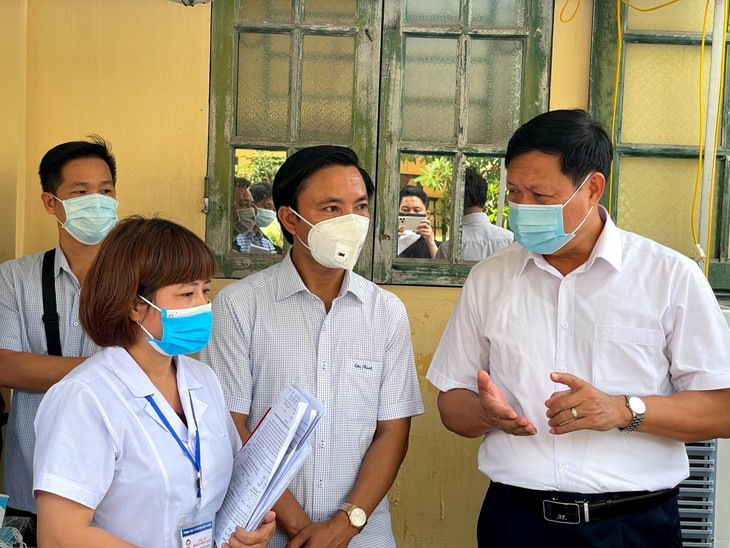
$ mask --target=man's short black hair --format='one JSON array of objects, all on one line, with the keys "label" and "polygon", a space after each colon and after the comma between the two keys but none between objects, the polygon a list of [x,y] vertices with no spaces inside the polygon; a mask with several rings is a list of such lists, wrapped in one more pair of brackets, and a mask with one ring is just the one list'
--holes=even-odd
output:
[{"label": "man's short black hair", "polygon": [[249,187],[249,191],[251,192],[254,202],[257,203],[268,198],[272,198],[272,185],[268,183],[263,182],[253,184]]},{"label": "man's short black hair", "polygon": [[550,111],[537,116],[518,128],[509,141],[505,158],[505,166],[509,166],[512,159],[525,153],[537,150],[543,153],[560,157],[561,172],[571,178],[576,188],[590,172],[599,171],[608,181],[613,154],[610,138],[604,128],[582,109]]},{"label": "man's short black hair", "polygon": [[464,208],[477,207],[484,208],[486,202],[487,190],[487,183],[483,176],[473,167],[467,167],[465,173]]},{"label": "man's short black hair", "polygon": [[[347,147],[331,145],[321,145],[301,149],[289,157],[281,166],[275,176],[272,190],[272,194],[276,212],[281,207],[290,207],[298,212],[297,199],[303,185],[307,178],[324,167],[333,166],[353,166],[357,168],[364,181],[368,198],[372,197],[374,193],[374,185],[369,175],[359,164],[359,158],[353,150]],[[282,224],[282,230],[288,242],[293,244],[293,237]]]},{"label": "man's short black hair", "polygon": [[98,157],[106,163],[111,173],[112,183],[116,185],[116,160],[112,153],[110,144],[98,135],[90,135],[87,141],[73,141],[60,144],[49,150],[42,158],[39,168],[39,176],[43,192],[49,192],[55,194],[62,181],[61,173],[64,166],[71,161],[82,158]]},{"label": "man's short black hair", "polygon": [[399,206],[402,201],[404,197],[415,197],[419,198],[422,202],[425,209],[428,209],[429,202],[429,198],[425,192],[421,187],[414,185],[406,185],[400,190],[399,197]]}]

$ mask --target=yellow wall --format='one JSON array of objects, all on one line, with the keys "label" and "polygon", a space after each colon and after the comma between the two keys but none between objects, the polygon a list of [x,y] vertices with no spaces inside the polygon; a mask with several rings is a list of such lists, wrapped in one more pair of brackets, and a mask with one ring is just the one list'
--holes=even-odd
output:
[{"label": "yellow wall", "polygon": [[[204,235],[204,217],[200,211],[206,167],[210,5],[190,8],[165,0],[1,0],[0,65],[2,72],[0,134],[0,260],[52,247],[57,237],[55,221],[41,208],[36,170],[42,153],[56,144],[97,132],[110,140],[119,162],[118,191],[121,215],[158,212]],[[394,528],[400,547],[473,547],[475,523],[488,480],[476,470],[476,440],[465,440],[444,430],[435,407],[436,390],[423,380],[434,350],[460,290],[451,288],[387,287],[403,300],[410,315],[415,353],[427,414],[414,420],[409,454],[392,492]],[[587,107],[589,43],[592,2],[583,2],[576,18],[569,24],[560,23],[556,12],[550,108]]]}]

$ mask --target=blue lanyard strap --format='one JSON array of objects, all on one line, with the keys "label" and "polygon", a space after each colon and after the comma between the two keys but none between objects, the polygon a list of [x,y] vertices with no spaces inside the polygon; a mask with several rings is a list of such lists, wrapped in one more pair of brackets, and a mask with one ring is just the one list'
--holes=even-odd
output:
[{"label": "blue lanyard strap", "polygon": [[[197,427],[197,421],[195,421],[196,427],[195,438],[195,456],[194,458],[187,446],[182,441],[177,434],[154,400],[152,395],[145,396],[145,398],[151,405],[169,432],[171,434],[195,468],[197,473],[197,485],[198,491],[197,495],[199,499],[201,496],[200,490],[201,486],[201,468],[200,445],[199,430]],[[191,401],[191,408],[192,406],[192,399]]]}]

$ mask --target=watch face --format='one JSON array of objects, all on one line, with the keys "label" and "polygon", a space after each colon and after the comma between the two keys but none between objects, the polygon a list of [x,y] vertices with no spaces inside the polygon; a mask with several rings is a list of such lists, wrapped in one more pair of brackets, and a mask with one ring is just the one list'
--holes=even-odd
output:
[{"label": "watch face", "polygon": [[349,514],[350,520],[353,526],[358,527],[363,527],[367,521],[365,512],[360,508],[353,508]]},{"label": "watch face", "polygon": [[629,398],[629,407],[635,414],[640,415],[645,414],[646,410],[646,406],[643,400],[638,397],[633,396]]}]

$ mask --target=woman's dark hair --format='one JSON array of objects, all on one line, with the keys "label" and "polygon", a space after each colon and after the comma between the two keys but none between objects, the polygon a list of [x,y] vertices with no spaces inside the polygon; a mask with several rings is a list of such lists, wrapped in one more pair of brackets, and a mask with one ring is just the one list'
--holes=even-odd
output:
[{"label": "woman's dark hair", "polygon": [[127,347],[136,342],[142,334],[138,325],[130,319],[130,314],[140,295],[151,301],[158,290],[167,286],[213,278],[217,269],[214,255],[203,241],[189,229],[165,219],[133,216],[119,222],[104,239],[88,273],[81,292],[79,316],[84,329],[96,344],[102,347],[115,346]]}]

